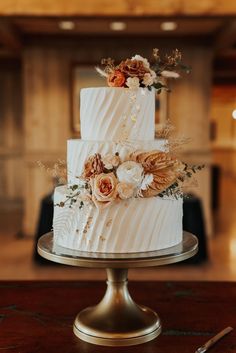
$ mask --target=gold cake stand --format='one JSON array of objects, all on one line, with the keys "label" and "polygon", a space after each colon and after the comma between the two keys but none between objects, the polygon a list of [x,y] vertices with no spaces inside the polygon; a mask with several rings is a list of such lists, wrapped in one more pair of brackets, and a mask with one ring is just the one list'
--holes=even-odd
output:
[{"label": "gold cake stand", "polygon": [[132,299],[128,290],[128,269],[164,265],[179,262],[189,258],[196,254],[198,249],[198,241],[195,236],[187,232],[183,232],[183,241],[178,245],[162,250],[139,253],[115,254],[83,252],[67,249],[54,244],[53,241],[53,233],[51,232],[42,236],[38,242],[38,251],[41,256],[47,259],[58,263],[75,266],[95,268],[105,268],[107,271],[107,289],[103,298],[99,304],[93,307],[89,307],[80,312],[77,316],[74,323],[73,330],[76,336],[85,341],[94,344],[108,346],[126,346],[139,344],[147,342],[157,337],[161,332],[161,324],[158,315],[152,310],[142,305],[137,305]]}]

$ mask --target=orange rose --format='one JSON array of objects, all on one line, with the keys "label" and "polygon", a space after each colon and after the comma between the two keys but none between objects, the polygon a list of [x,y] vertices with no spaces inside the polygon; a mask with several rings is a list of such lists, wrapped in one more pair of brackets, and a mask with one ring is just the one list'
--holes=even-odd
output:
[{"label": "orange rose", "polygon": [[113,87],[123,87],[125,83],[126,78],[125,77],[123,73],[118,70],[116,70],[110,74],[107,79],[108,86]]}]

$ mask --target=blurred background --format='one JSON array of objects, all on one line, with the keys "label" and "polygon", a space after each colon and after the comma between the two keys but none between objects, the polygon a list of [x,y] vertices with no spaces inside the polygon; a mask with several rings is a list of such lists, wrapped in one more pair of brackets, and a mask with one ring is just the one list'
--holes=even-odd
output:
[{"label": "blurred background", "polygon": [[181,150],[183,160],[193,164],[205,164],[205,168],[198,176],[198,187],[191,190],[184,203],[184,228],[199,236],[200,250],[198,256],[185,263],[156,269],[132,270],[130,276],[135,279],[236,280],[236,81],[236,3],[229,0],[181,0],[158,2],[150,0],[121,0],[114,3],[108,0],[65,1],[1,0],[0,5],[0,243],[0,279],[96,279],[105,277],[104,271],[73,268],[47,263],[35,255],[35,245],[38,237],[51,228],[52,208],[52,195],[55,179],[52,171],[56,164],[66,160],[66,139],[79,137],[79,92],[82,87],[100,86],[105,85],[93,69],[103,58],[112,57],[118,61],[136,54],[151,58],[153,48],[158,48],[163,52],[170,52],[177,47],[183,54],[183,61],[192,67],[192,73],[170,83],[173,93],[162,95],[157,103],[156,116],[156,130],[169,118],[181,136],[189,137],[192,141]]}]

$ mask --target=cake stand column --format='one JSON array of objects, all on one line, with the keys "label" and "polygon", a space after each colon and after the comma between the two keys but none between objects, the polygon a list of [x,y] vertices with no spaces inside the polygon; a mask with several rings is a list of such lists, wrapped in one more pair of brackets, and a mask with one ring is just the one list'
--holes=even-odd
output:
[{"label": "cake stand column", "polygon": [[93,307],[90,307],[80,312],[77,316],[74,323],[74,332],[76,336],[85,341],[95,344],[109,346],[125,346],[139,344],[152,340],[160,334],[161,330],[160,320],[157,314],[147,307],[137,305],[132,299],[128,290],[128,269],[109,268],[107,271],[107,289],[103,298],[99,304]]}]

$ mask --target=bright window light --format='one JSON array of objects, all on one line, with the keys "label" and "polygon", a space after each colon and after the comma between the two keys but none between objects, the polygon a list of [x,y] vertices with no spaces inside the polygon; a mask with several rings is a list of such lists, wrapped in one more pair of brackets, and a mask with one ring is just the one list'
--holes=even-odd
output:
[{"label": "bright window light", "polygon": [[177,23],[172,21],[168,21],[166,22],[162,22],[160,26],[163,31],[172,31],[176,29],[177,27]]},{"label": "bright window light", "polygon": [[75,27],[75,23],[72,21],[60,21],[59,24],[58,23],[60,29],[65,30],[73,30]]},{"label": "bright window light", "polygon": [[124,22],[111,22],[110,25],[110,29],[114,31],[122,31],[126,29],[127,28],[127,24]]}]

